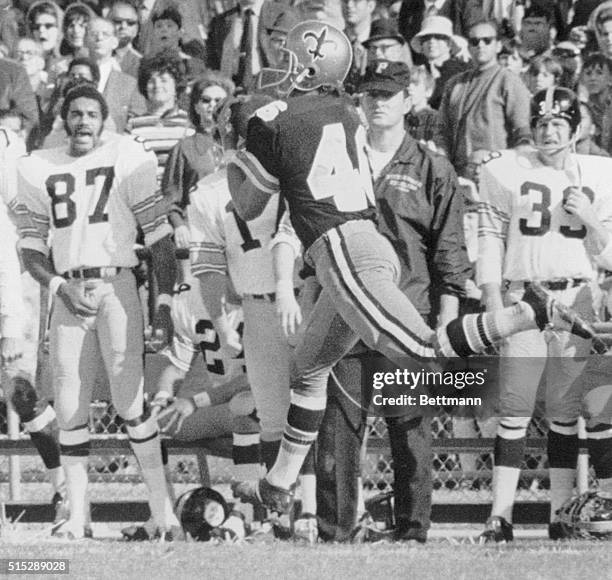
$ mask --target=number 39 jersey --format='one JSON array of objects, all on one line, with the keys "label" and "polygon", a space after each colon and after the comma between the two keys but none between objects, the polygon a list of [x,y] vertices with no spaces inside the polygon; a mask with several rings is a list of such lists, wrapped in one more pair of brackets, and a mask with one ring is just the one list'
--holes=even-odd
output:
[{"label": "number 39 jersey", "polygon": [[579,218],[568,213],[563,207],[564,200],[574,188],[581,188],[591,201],[600,221],[612,234],[612,160],[593,156],[573,155],[566,170],[558,170],[543,164],[534,149],[525,153],[509,150],[496,153],[483,165],[479,184],[481,201],[479,208],[479,253],[477,273],[478,284],[498,283],[502,281],[549,280],[561,278],[595,278],[595,264],[608,268],[612,265],[612,243],[598,255],[587,234],[587,229]]},{"label": "number 39 jersey", "polygon": [[353,105],[344,98],[331,95],[312,95],[290,98],[287,103],[278,101],[262,107],[249,122],[246,151],[238,152],[235,162],[247,177],[258,189],[272,194],[280,192],[288,201],[292,224],[304,248],[308,248],[322,233],[351,219],[369,219],[374,217],[374,200],[371,177],[365,153],[365,133]]},{"label": "number 39 jersey", "polygon": [[88,267],[131,267],[137,264],[134,248],[138,225],[142,226],[148,246],[170,232],[161,196],[156,195],[156,159],[153,153],[146,151],[141,144],[130,137],[112,137],[89,153],[79,157],[70,156],[65,147],[38,151],[21,158],[18,165],[18,194],[11,206],[17,217],[22,246],[47,253],[49,241],[52,249],[56,270],[61,273],[74,269]]},{"label": "number 39 jersey", "polygon": [[[172,342],[166,354],[171,363],[185,373],[189,371],[194,356],[201,352],[205,361],[213,387],[217,387],[236,377],[245,373],[244,360],[242,354],[237,358],[228,358],[220,355],[220,342],[200,295],[200,286],[196,279],[188,285],[182,284],[183,290],[174,295],[172,306],[172,315],[174,326],[174,334]],[[241,308],[234,308],[227,313],[231,326],[240,332],[243,320]]]},{"label": "number 39 jersey", "polygon": [[[260,216],[247,222],[242,219],[233,208],[227,180],[227,171],[222,169],[201,179],[197,187],[190,195],[190,203],[187,207],[187,213],[191,234],[191,252],[192,273],[197,276],[207,272],[229,273],[237,293],[241,295],[271,293],[275,291],[275,279],[272,253],[269,246],[274,242],[281,239],[293,245],[296,256],[300,255],[300,245],[291,226],[287,222],[287,212],[279,212],[280,197],[276,196],[270,199]],[[298,285],[297,278],[294,282]]]}]

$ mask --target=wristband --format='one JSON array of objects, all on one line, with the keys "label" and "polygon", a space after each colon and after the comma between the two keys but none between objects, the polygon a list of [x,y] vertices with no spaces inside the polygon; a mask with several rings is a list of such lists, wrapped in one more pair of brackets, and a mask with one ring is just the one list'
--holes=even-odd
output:
[{"label": "wristband", "polygon": [[54,276],[50,281],[48,286],[49,292],[53,295],[57,295],[58,290],[61,285],[66,281],[63,277],[59,276]]},{"label": "wristband", "polygon": [[211,400],[209,394],[205,391],[195,394],[191,399],[197,409],[198,408],[209,407],[211,404]]},{"label": "wristband", "polygon": [[156,302],[157,307],[163,306],[167,306],[171,309],[172,301],[172,297],[168,294],[163,293],[158,295]]}]

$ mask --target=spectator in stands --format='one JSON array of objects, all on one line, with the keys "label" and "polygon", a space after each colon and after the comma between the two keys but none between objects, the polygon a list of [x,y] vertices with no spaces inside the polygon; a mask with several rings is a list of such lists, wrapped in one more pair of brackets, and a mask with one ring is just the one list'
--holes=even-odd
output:
[{"label": "spectator in stands", "polygon": [[190,125],[188,113],[179,106],[180,97],[185,88],[185,77],[182,62],[178,56],[171,53],[159,53],[151,57],[144,57],[139,70],[138,85],[139,91],[146,99],[146,114],[130,119],[126,128],[127,132],[139,137],[144,141],[146,147],[154,151],[158,159],[158,184],[161,185],[161,180],[165,165],[170,151],[180,140],[193,134],[194,130]]},{"label": "spectator in stands", "polygon": [[529,8],[526,9],[521,25],[520,37],[523,47],[524,52],[531,57],[539,55],[551,49],[552,43],[556,37],[557,31],[553,24],[555,19],[554,8],[554,4],[538,3],[534,1]]},{"label": "spectator in stands", "polygon": [[138,70],[142,56],[133,46],[133,42],[138,34],[139,29],[138,14],[133,5],[127,0],[118,0],[113,3],[109,14],[109,18],[115,27],[115,32],[118,42],[114,52],[114,56],[121,68],[122,72],[137,78],[138,74]]},{"label": "spectator in stands", "polygon": [[37,102],[26,71],[22,65],[9,59],[0,58],[0,109],[5,110],[15,109],[23,118],[23,124],[26,136],[39,122]]},{"label": "spectator in stands", "polygon": [[309,19],[322,21],[333,25],[340,29],[344,28],[345,24],[343,15],[341,2],[337,2],[337,0],[301,0],[296,7],[299,13],[300,21]]},{"label": "spectator in stands", "polygon": [[374,13],[377,7],[377,0],[341,0],[343,14],[346,26],[344,31],[350,41],[353,48],[353,58],[350,71],[345,81],[344,85],[347,92],[354,93],[365,71],[368,61],[368,52],[366,46],[362,43],[367,43],[368,38],[371,36],[371,26],[375,18]]},{"label": "spectator in stands", "polygon": [[45,57],[45,69],[51,76],[52,81],[57,74],[54,68],[57,62],[60,58],[60,52],[59,52],[61,40],[60,27],[62,22],[63,12],[56,3],[50,0],[41,0],[32,4],[27,12],[26,19],[28,29],[33,38],[40,43],[43,49]]},{"label": "spectator in stands", "polygon": [[552,51],[552,56],[558,59],[563,70],[559,84],[561,86],[577,92],[579,79],[583,62],[580,48],[574,43],[570,41],[562,41],[555,46]]},{"label": "spectator in stands", "polygon": [[525,76],[525,84],[532,95],[539,91],[550,87],[559,85],[563,71],[560,62],[553,57],[549,56],[537,56],[531,60]]},{"label": "spectator in stands", "polygon": [[512,39],[501,39],[501,48],[498,54],[498,61],[501,66],[506,68],[514,73],[518,75],[522,75],[525,63],[524,56],[522,52],[522,45],[519,39],[514,38]]},{"label": "spectator in stands", "polygon": [[591,155],[595,155],[608,157],[611,155],[596,144],[595,139],[598,130],[593,122],[591,108],[588,103],[582,102],[580,104],[581,117],[580,130],[576,144],[576,152],[580,154]]},{"label": "spectator in stands", "polygon": [[410,73],[410,82],[407,89],[411,102],[411,106],[410,110],[406,116],[406,122],[408,131],[413,138],[418,141],[427,144],[431,148],[435,148],[434,141],[439,121],[439,113],[430,107],[428,102],[431,97],[435,84],[433,79],[427,68],[421,65],[417,67],[413,67]]},{"label": "spectator in stands", "polygon": [[219,169],[223,159],[223,144],[217,131],[213,113],[225,99],[233,94],[235,88],[232,81],[216,71],[210,71],[205,75],[199,78],[192,87],[188,112],[191,125],[197,129],[194,134],[181,140],[171,151],[165,169],[162,181],[162,194],[172,202],[169,215],[169,220],[175,231],[175,242],[178,248],[188,248],[190,239],[188,227],[186,223],[185,209],[189,202],[189,193],[201,178]]},{"label": "spectator in stands", "polygon": [[497,23],[488,21],[476,24],[470,28],[468,38],[473,64],[471,69],[452,78],[446,86],[440,107],[440,131],[435,143],[446,151],[458,174],[464,176],[471,153],[480,149],[493,151],[531,142],[531,134],[529,122],[529,92],[519,77],[498,64],[497,56],[500,46],[497,34]]},{"label": "spectator in stands", "polygon": [[[400,11],[398,24],[401,33],[408,43],[412,43],[413,38],[418,34],[423,27],[426,19],[435,16],[444,17],[451,21],[451,26],[458,35],[465,36],[469,25],[484,18],[482,2],[470,0],[403,0]],[[415,59],[416,64],[423,64],[420,60]]]},{"label": "spectator in stands", "polygon": [[60,53],[67,61],[74,57],[83,56],[87,56],[87,49],[85,46],[85,39],[89,22],[96,16],[90,7],[80,2],[76,2],[67,6],[62,23],[62,29],[63,37],[60,46]]},{"label": "spectator in stands", "polygon": [[[270,66],[270,50],[268,31],[279,18],[283,18],[285,13],[295,11],[284,3],[267,0],[239,0],[239,5],[213,18],[210,24],[206,53],[206,64],[210,69],[218,70],[234,81],[235,85],[249,91],[254,85],[254,81],[261,69]],[[246,50],[250,45],[252,50]]]},{"label": "spectator in stands", "polygon": [[154,37],[152,15],[159,13],[170,7],[178,9],[181,17],[182,25],[182,36],[183,50],[188,54],[205,61],[205,51],[204,46],[211,21],[210,9],[211,3],[200,0],[145,0],[136,4],[139,14],[140,30],[135,47],[144,55],[150,55],[153,49]]},{"label": "spectator in stands", "polygon": [[612,63],[603,53],[594,53],[586,57],[581,76],[581,84],[586,90],[588,94],[588,102],[592,115],[592,120],[597,129],[596,143],[610,153],[612,148],[612,95],[611,91],[612,73]]},{"label": "spectator in stands", "polygon": [[199,58],[204,56],[202,51],[195,57],[187,53],[183,50],[182,39],[182,17],[177,7],[170,6],[159,12],[154,12],[151,18],[153,25],[153,44],[150,54],[165,52],[176,54],[182,61],[186,77],[188,83],[195,78],[206,71],[204,61]]},{"label": "spectator in stands", "polygon": [[598,50],[609,58],[612,58],[612,0],[607,0],[595,8],[591,14],[588,21],[588,28],[594,33],[597,43]]},{"label": "spectator in stands", "polygon": [[414,37],[411,42],[411,46],[414,51],[424,55],[426,63],[430,70],[435,82],[435,87],[429,102],[431,107],[435,109],[439,108],[443,90],[448,80],[453,76],[467,69],[468,65],[452,55],[459,53],[460,48],[452,31],[452,22],[447,18],[440,16],[432,16],[424,20],[422,28]]},{"label": "spectator in stands", "polygon": [[129,119],[135,116],[143,114],[146,110],[145,100],[138,90],[136,79],[122,72],[119,65],[112,54],[119,43],[111,20],[96,18],[90,22],[86,40],[90,55],[101,71],[97,89],[104,95],[109,107],[109,118],[112,119],[118,132],[123,132]]},{"label": "spectator in stands", "polygon": [[388,19],[379,19],[372,22],[369,36],[367,40],[362,43],[367,52],[367,62],[373,62],[380,60],[386,60],[396,62],[404,62],[411,67],[412,61],[410,50],[403,38],[399,33],[396,24],[392,21]]},{"label": "spectator in stands", "polygon": [[22,38],[17,41],[13,52],[12,57],[24,67],[37,102],[38,108],[39,120],[46,113],[54,86],[49,82],[47,73],[44,69],[45,64],[43,50],[41,44],[30,38]]}]

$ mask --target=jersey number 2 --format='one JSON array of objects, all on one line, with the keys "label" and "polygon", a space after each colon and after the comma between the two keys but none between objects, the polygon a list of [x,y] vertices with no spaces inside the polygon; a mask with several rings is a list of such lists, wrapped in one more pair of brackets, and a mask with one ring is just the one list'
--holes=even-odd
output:
[{"label": "jersey number 2", "polygon": [[[76,203],[71,198],[75,191],[75,177],[71,174],[65,173],[50,176],[46,181],[46,187],[51,200],[54,227],[58,229],[68,227],[76,220]],[[95,188],[93,196],[87,198],[96,200],[95,208],[88,218],[89,225],[108,221],[108,215],[105,211],[114,178],[114,167],[101,167],[87,170],[85,182],[87,187]]]}]

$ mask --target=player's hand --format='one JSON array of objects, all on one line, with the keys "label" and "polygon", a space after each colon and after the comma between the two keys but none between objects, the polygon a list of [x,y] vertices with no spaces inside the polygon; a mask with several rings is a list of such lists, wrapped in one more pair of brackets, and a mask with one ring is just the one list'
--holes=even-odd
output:
[{"label": "player's hand", "polygon": [[169,407],[173,400],[171,394],[165,391],[160,391],[162,392],[158,392],[150,403],[150,412],[152,417],[155,418],[159,415],[161,411]]},{"label": "player's hand", "polygon": [[93,295],[85,292],[85,288],[81,285],[76,286],[65,282],[58,287],[57,295],[62,301],[68,310],[73,314],[80,317],[85,317],[96,316],[98,309],[98,305]]},{"label": "player's hand", "polygon": [[277,289],[276,296],[276,311],[283,332],[286,337],[294,335],[302,322],[302,316],[301,309],[295,297],[293,288],[282,290]]},{"label": "player's hand", "polygon": [[159,336],[161,333],[162,339],[162,343],[160,346],[160,350],[169,344],[172,339],[174,332],[174,328],[172,319],[170,306],[165,304],[160,304],[158,307],[154,317],[153,323],[152,336]]},{"label": "player's hand", "polygon": [[19,338],[4,337],[0,339],[0,359],[2,368],[8,368],[6,367],[23,356],[23,347],[22,342]]},{"label": "player's hand", "polygon": [[189,228],[185,225],[181,225],[176,227],[174,231],[174,237],[177,248],[189,248],[191,240],[190,232]]},{"label": "player's hand", "polygon": [[566,212],[579,218],[584,224],[589,225],[598,221],[598,217],[591,201],[587,195],[580,189],[576,187],[571,187],[568,195],[563,202],[563,207]]},{"label": "player's hand", "polygon": [[194,413],[197,408],[193,399],[181,398],[177,398],[169,407],[162,411],[156,416],[162,433],[174,436],[179,432],[185,419]]},{"label": "player's hand", "polygon": [[240,355],[243,349],[240,334],[236,329],[229,328],[218,331],[220,346],[223,355],[229,358],[235,358]]}]

